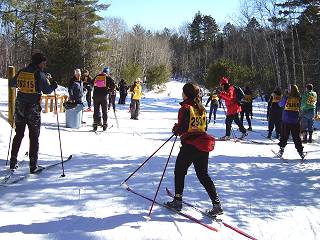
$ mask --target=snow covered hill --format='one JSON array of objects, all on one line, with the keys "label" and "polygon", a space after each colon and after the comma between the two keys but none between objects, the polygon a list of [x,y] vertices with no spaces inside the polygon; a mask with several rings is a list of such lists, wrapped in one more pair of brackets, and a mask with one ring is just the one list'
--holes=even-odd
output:
[{"label": "snow covered hill", "polygon": [[[166,90],[160,93],[148,92],[142,100],[140,121],[129,120],[128,105],[117,105],[118,129],[113,113],[109,111],[109,126],[114,125],[107,132],[97,135],[91,132],[92,113],[85,113],[84,120],[87,124],[78,130],[65,128],[65,113],[58,114],[64,160],[72,153],[73,159],[64,164],[66,177],[61,177],[61,167],[57,166],[16,184],[0,187],[0,239],[8,240],[51,239],[59,240],[106,239],[157,239],[161,240],[174,239],[245,239],[247,238],[218,223],[213,222],[192,209],[184,208],[188,213],[219,230],[215,232],[156,205],[151,213],[151,220],[146,220],[151,203],[121,188],[120,184],[150,156],[171,134],[172,125],[176,122],[183,83],[171,81],[167,85]],[[302,165],[298,163],[298,155],[293,144],[289,143],[285,150],[284,156],[290,163],[283,163],[278,159],[274,158],[271,149],[278,150],[277,143],[264,138],[267,129],[266,114],[266,102],[254,102],[253,132],[250,132],[248,138],[265,144],[242,143],[230,141],[226,142],[216,142],[216,147],[210,155],[209,172],[216,185],[225,213],[222,217],[224,221],[248,233],[258,239],[272,240],[279,239],[320,239],[320,187],[319,134],[315,135],[318,143],[305,145],[305,149],[308,153],[306,164]],[[138,192],[153,198],[173,142],[170,141],[148,162],[128,180],[128,184]],[[60,161],[60,150],[56,115],[52,113],[43,113],[40,140],[39,165],[46,165]],[[7,80],[0,78],[0,160],[1,170],[5,169],[11,129],[6,120],[8,114],[7,101]],[[205,191],[197,179],[192,166],[186,177],[184,199],[203,209],[211,208],[210,201]],[[157,200],[163,202],[170,200],[165,191],[165,186],[174,191],[173,174],[175,159],[179,150],[179,144],[175,145]],[[223,136],[225,131],[223,110],[219,108],[217,123],[209,125],[209,133],[216,136]],[[19,153],[21,159],[29,146],[27,130]],[[28,164],[25,164],[19,171],[28,171]]]}]

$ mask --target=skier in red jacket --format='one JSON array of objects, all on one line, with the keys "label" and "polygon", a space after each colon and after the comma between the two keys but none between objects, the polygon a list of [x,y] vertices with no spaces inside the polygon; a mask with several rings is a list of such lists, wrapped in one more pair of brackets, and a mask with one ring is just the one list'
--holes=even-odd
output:
[{"label": "skier in red jacket", "polygon": [[232,124],[233,120],[238,126],[242,134],[240,138],[241,139],[248,135],[247,134],[246,130],[241,122],[239,118],[239,114],[241,111],[241,107],[238,103],[236,99],[236,94],[234,88],[234,86],[229,83],[229,79],[226,77],[221,77],[220,81],[220,85],[221,85],[223,90],[219,93],[219,97],[223,100],[225,100],[225,102],[227,110],[225,124],[226,122],[226,135],[222,138],[225,140],[229,140],[231,131]]},{"label": "skier in red jacket", "polygon": [[208,162],[209,152],[213,150],[215,141],[214,138],[206,133],[207,128],[206,113],[204,106],[200,102],[199,88],[195,85],[191,83],[186,83],[183,88],[183,102],[180,103],[181,107],[178,114],[178,122],[174,125],[173,130],[174,134],[180,136],[182,145],[176,160],[174,173],[175,187],[175,196],[173,201],[165,203],[170,207],[174,208],[179,211],[182,209],[182,197],[184,186],[185,175],[186,175],[189,167],[193,164],[198,178],[200,182],[206,190],[212,202],[213,206],[211,210],[207,212],[213,216],[223,213],[215,186],[208,173]]}]

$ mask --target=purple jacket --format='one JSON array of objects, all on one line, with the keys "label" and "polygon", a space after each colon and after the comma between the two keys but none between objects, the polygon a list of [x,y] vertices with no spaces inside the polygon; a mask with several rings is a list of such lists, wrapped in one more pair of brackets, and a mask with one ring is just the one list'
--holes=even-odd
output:
[{"label": "purple jacket", "polygon": [[284,96],[280,101],[279,103],[278,103],[281,108],[283,108],[282,118],[282,122],[284,123],[291,124],[297,124],[299,122],[300,118],[300,116],[299,111],[290,111],[285,109],[285,106],[288,99],[288,96]]}]

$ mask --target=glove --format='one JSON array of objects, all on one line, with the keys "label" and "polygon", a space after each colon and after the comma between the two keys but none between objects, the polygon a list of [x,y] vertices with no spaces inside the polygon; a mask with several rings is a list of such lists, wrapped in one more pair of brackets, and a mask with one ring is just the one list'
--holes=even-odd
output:
[{"label": "glove", "polygon": [[176,136],[178,136],[178,125],[176,124],[175,123],[172,129],[172,133]]},{"label": "glove", "polygon": [[51,86],[52,86],[54,90],[58,87],[58,85],[57,81],[53,81],[51,84]]}]

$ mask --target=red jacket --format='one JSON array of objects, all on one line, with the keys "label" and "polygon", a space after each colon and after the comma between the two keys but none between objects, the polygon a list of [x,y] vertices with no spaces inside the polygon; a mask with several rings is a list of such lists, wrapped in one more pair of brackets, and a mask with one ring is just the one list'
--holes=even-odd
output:
[{"label": "red jacket", "polygon": [[179,110],[178,115],[178,122],[174,127],[174,132],[178,135],[180,136],[181,142],[183,144],[188,144],[192,145],[198,149],[198,150],[206,152],[209,152],[213,150],[215,145],[215,138],[205,132],[188,132],[190,115],[190,106],[192,106],[192,101],[188,100],[188,99],[184,101],[180,103],[181,107]]},{"label": "red jacket", "polygon": [[234,115],[240,112],[241,112],[241,106],[237,103],[236,98],[235,91],[233,85],[230,85],[229,89],[226,91],[224,91],[220,92],[219,97],[224,100],[225,100],[225,102],[227,110],[227,115]]}]

